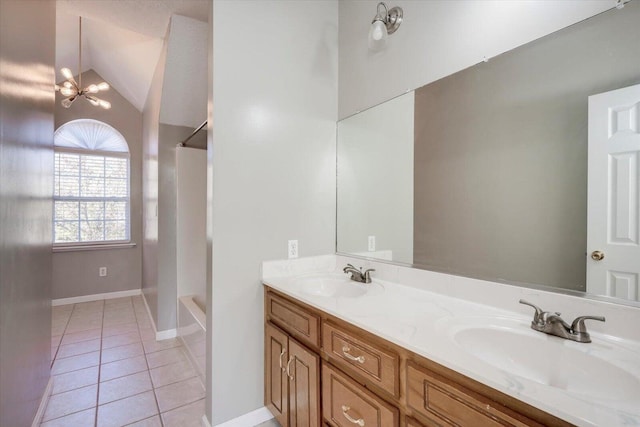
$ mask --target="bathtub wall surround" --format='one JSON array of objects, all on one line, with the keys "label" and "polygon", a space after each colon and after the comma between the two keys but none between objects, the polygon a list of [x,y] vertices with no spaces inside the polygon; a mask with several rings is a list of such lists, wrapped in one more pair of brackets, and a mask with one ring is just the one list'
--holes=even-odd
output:
[{"label": "bathtub wall surround", "polygon": [[205,378],[206,370],[206,307],[197,295],[191,295],[189,296],[181,296],[178,300],[178,328],[177,335],[183,343],[186,350],[187,355],[196,369],[201,380],[204,384]]},{"label": "bathtub wall surround", "polygon": [[[640,422],[640,411],[636,405],[640,392],[640,333],[635,326],[640,319],[640,309],[528,289],[522,289],[491,282],[476,283],[469,288],[469,279],[372,261],[368,262],[345,256],[325,256],[287,261],[263,262],[263,282],[275,290],[338,318],[412,352],[555,416],[579,426],[620,426]],[[588,314],[605,315],[607,323],[593,322],[588,326],[594,340],[591,344],[573,343],[530,330],[531,309],[518,303],[520,297],[535,302],[550,311],[561,311],[564,318],[570,320],[579,315]],[[303,290],[300,277],[336,277],[347,263],[376,269],[372,290],[359,298],[338,298],[314,295]],[[483,343],[473,337],[487,331],[477,326],[487,324],[493,333],[508,323],[515,333],[498,334],[502,343],[491,338],[497,357],[503,351],[512,353],[527,345],[534,346],[527,351],[518,353],[516,364],[500,363],[469,351],[457,338],[460,331],[467,332],[466,338],[473,338],[476,346]],[[536,375],[536,368],[549,371],[549,363],[535,363],[547,355],[566,368],[575,362],[577,369],[563,369],[561,375],[551,373]],[[582,361],[589,365],[589,372],[581,371]],[[526,369],[532,365],[532,373]]]}]

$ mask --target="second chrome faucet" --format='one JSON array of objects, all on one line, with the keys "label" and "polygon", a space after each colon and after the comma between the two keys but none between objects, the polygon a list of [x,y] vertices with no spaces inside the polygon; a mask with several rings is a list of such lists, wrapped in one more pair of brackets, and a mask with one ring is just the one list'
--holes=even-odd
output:
[{"label": "second chrome faucet", "polygon": [[531,323],[531,328],[537,331],[582,343],[590,343],[591,339],[589,334],[586,329],[585,320],[592,320],[605,321],[604,316],[579,316],[570,325],[561,318],[559,312],[550,312],[544,311],[534,304],[521,299],[519,302],[532,307],[535,309],[534,317]]}]

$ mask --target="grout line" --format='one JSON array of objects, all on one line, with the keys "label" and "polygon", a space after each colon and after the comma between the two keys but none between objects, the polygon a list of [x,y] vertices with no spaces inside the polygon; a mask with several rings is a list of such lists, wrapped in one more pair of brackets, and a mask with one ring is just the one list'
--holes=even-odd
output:
[{"label": "grout line", "polygon": [[97,427],[99,403],[101,378],[102,364],[103,339],[104,323],[104,313],[105,305],[103,299],[102,306],[102,317],[100,339],[100,349],[98,371],[96,401],[95,408],[94,423],[94,427]]},{"label": "grout line", "polygon": [[137,329],[139,338],[141,343],[143,347],[143,352],[145,363],[147,367],[147,371],[151,385],[158,416],[161,426],[165,426],[161,415],[158,401],[157,396],[155,390],[155,386],[150,372],[151,370],[148,363],[147,354],[142,343],[142,339],[138,322],[139,319],[136,311],[134,308],[134,313],[136,320],[136,324],[138,324],[138,328]]}]

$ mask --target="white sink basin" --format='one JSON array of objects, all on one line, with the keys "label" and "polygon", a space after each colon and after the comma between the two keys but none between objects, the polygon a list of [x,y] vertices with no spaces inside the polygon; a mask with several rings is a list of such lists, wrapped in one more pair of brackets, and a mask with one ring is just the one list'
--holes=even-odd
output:
[{"label": "white sink basin", "polygon": [[320,276],[315,276],[303,277],[296,280],[295,285],[303,294],[319,297],[336,298],[357,298],[372,293],[376,293],[382,290],[382,286],[374,282],[367,284],[359,283],[349,279],[348,275],[324,275]]},{"label": "white sink basin", "polygon": [[[557,388],[579,396],[587,396],[601,400],[640,401],[640,379],[627,371],[610,363],[606,357],[616,343],[597,340],[588,344],[572,342],[531,330],[528,323],[517,319],[504,318],[490,319],[473,318],[458,320],[454,326],[449,328],[447,334],[461,349],[488,364],[516,377],[524,378],[546,386]],[[640,356],[624,348],[617,348],[616,352],[622,351],[628,353],[630,358],[637,360]]]}]

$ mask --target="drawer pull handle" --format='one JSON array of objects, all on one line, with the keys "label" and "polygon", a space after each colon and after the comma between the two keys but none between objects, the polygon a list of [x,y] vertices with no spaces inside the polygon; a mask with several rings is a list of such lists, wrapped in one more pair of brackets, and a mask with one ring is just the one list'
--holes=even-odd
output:
[{"label": "drawer pull handle", "polygon": [[279,366],[283,373],[284,371],[285,373],[285,367],[283,365],[282,358],[286,352],[285,348],[284,350],[283,348],[281,354],[280,352],[279,361]]},{"label": "drawer pull handle", "polygon": [[348,414],[348,410],[349,412],[351,408],[349,407],[350,406],[342,405],[342,411],[345,418],[351,423],[359,425],[360,427],[364,427],[365,426],[365,422],[363,418],[356,419],[352,417]]},{"label": "drawer pull handle", "polygon": [[344,345],[342,349],[343,354],[347,359],[363,364],[365,361],[365,357],[361,355],[361,356],[356,357],[350,354],[350,350],[351,350],[348,346]]},{"label": "drawer pull handle", "polygon": [[294,381],[294,376],[295,375],[291,374],[290,366],[294,359],[295,358],[291,357],[287,364],[286,371],[287,376],[289,377],[290,381]]}]

